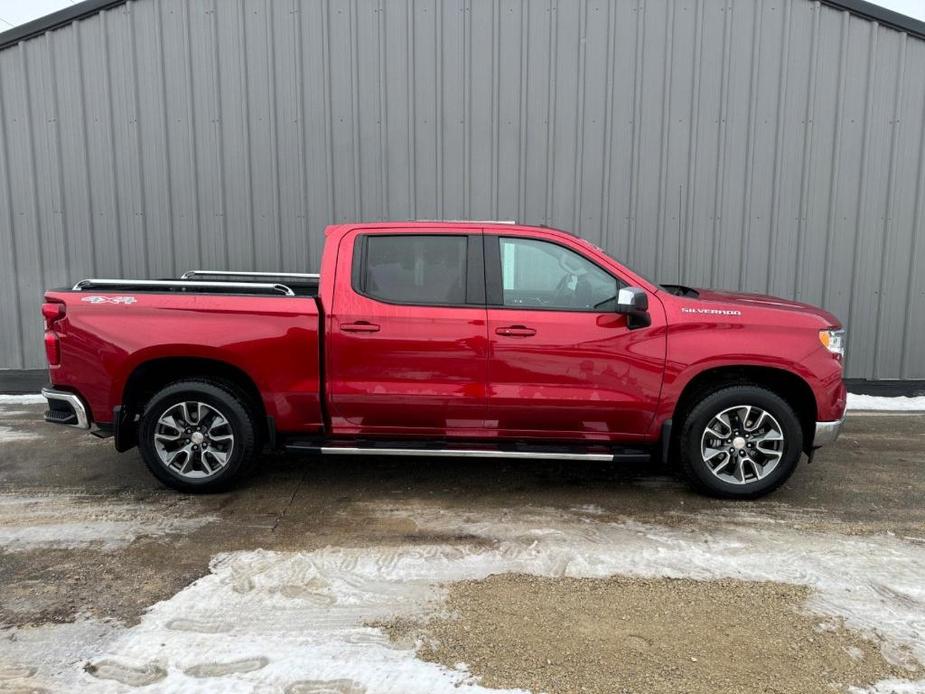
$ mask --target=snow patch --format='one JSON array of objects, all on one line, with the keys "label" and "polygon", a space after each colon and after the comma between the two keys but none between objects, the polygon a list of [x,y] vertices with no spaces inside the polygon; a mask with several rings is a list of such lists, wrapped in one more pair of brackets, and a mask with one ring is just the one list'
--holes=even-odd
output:
[{"label": "snow patch", "polygon": [[925,412],[925,396],[906,397],[902,396],[895,397],[875,396],[849,393],[847,397],[847,409],[859,411],[884,411],[907,412]]},{"label": "snow patch", "polygon": [[27,692],[74,691],[61,688],[60,683],[73,681],[75,674],[87,660],[106,650],[106,644],[116,635],[124,632],[124,627],[114,622],[91,619],[81,619],[74,622],[37,626],[8,627],[0,629],[0,641],[4,644],[0,648],[0,692]]},{"label": "snow patch", "polygon": [[0,394],[0,405],[11,404],[23,405],[28,404],[45,404],[46,402],[45,398],[39,394],[3,395],[5,394]]},{"label": "snow patch", "polygon": [[0,494],[0,549],[9,552],[28,551],[45,548],[74,548],[92,545],[107,552],[127,545],[140,536],[157,536],[172,533],[190,532],[214,520],[211,516],[184,517],[175,505],[160,511],[150,505],[133,504],[109,501],[101,504],[96,498],[69,494],[32,495]]},{"label": "snow patch", "polygon": [[[799,531],[749,513],[748,522],[732,514],[705,517],[679,528],[633,522],[602,523],[589,513],[530,508],[493,513],[465,513],[424,506],[387,511],[373,505],[374,513],[412,520],[422,532],[470,533],[490,540],[489,545],[433,545],[362,548],[327,548],[311,552],[242,551],[216,556],[207,575],[169,599],[151,607],[138,625],[113,636],[94,654],[86,671],[77,665],[53,681],[62,690],[121,691],[137,682],[155,682],[160,692],[220,689],[224,692],[274,691],[401,692],[485,692],[464,669],[451,669],[416,659],[413,650],[393,645],[382,632],[365,624],[392,616],[415,617],[439,610],[446,582],[483,578],[495,573],[520,572],[546,576],[601,577],[617,575],[686,577],[703,580],[731,577],[749,581],[778,581],[811,586],[815,592],[807,607],[820,614],[821,623],[831,616],[843,617],[848,625],[881,636],[884,655],[897,663],[925,662],[925,547],[889,536],[859,537]],[[873,691],[925,692],[925,682],[879,683]]]}]

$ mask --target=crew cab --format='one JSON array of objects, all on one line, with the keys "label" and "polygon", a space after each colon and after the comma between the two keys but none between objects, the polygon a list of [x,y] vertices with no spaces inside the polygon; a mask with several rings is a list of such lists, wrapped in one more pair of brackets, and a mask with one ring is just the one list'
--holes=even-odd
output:
[{"label": "crew cab", "polygon": [[837,439],[847,397],[843,383],[844,329],[832,314],[807,304],[759,295],[656,285],[581,238],[552,228],[488,222],[397,222],[334,225],[327,227],[320,274],[192,271],[175,280],[86,279],[67,289],[47,291],[42,309],[51,385],[43,391],[48,403],[47,420],[113,437],[119,452],[138,446],[144,462],[163,483],[187,492],[223,490],[254,465],[265,447],[330,455],[432,456],[619,461],[658,459],[674,463],[697,490],[718,496],[754,498],[775,489],[790,477],[802,455]]}]

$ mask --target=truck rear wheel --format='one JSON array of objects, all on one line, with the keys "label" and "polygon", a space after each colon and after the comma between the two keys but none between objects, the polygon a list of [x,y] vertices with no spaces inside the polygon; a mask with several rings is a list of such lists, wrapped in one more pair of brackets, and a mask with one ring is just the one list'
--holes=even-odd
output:
[{"label": "truck rear wheel", "polygon": [[799,460],[803,446],[801,425],[792,407],[775,393],[762,387],[743,385],[724,388],[708,395],[690,411],[683,424],[679,445],[682,470],[693,487],[711,496],[746,499],[765,495],[783,484],[793,473]]},{"label": "truck rear wheel", "polygon": [[144,461],[153,474],[166,485],[184,492],[201,493],[225,490],[253,465],[257,452],[256,427],[253,414],[246,400],[229,385],[217,381],[185,380],[170,384],[153,396],[144,409],[139,430],[139,446]]}]

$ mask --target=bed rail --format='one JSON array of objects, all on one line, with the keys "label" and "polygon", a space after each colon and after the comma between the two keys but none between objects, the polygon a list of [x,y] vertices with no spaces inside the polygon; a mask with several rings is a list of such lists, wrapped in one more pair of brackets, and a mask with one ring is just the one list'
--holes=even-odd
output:
[{"label": "bed rail", "polygon": [[295,292],[285,284],[273,283],[216,281],[172,280],[138,280],[89,278],[82,280],[73,286],[72,291],[83,291],[92,289],[115,290],[120,289],[197,291],[206,292],[220,290],[232,291],[237,290],[241,293],[262,293],[289,296],[295,296]]}]

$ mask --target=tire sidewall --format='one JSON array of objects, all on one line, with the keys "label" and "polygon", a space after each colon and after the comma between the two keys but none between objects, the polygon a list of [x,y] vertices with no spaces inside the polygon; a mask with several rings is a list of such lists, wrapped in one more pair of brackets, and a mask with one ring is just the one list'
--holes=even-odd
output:
[{"label": "tire sidewall", "polygon": [[[154,475],[168,486],[185,491],[217,491],[226,487],[238,476],[245,464],[254,455],[255,439],[253,421],[242,403],[229,391],[219,386],[204,382],[190,382],[173,383],[160,391],[145,406],[139,429],[139,448],[146,464]],[[181,476],[164,465],[157,452],[153,439],[159,417],[171,407],[183,401],[200,401],[217,409],[228,421],[234,437],[234,445],[230,459],[218,473],[208,477],[191,479]]]},{"label": "tire sidewall", "polygon": [[[793,472],[802,454],[802,427],[792,408],[781,398],[772,392],[756,386],[735,386],[718,391],[708,396],[692,409],[685,423],[681,443],[685,470],[701,488],[715,495],[731,498],[753,498],[768,493],[785,482]],[[724,410],[738,405],[750,405],[759,407],[773,416],[780,425],[785,441],[784,453],[774,470],[762,480],[742,485],[725,482],[714,475],[703,460],[701,449],[702,436],[707,425],[712,418]]]}]

